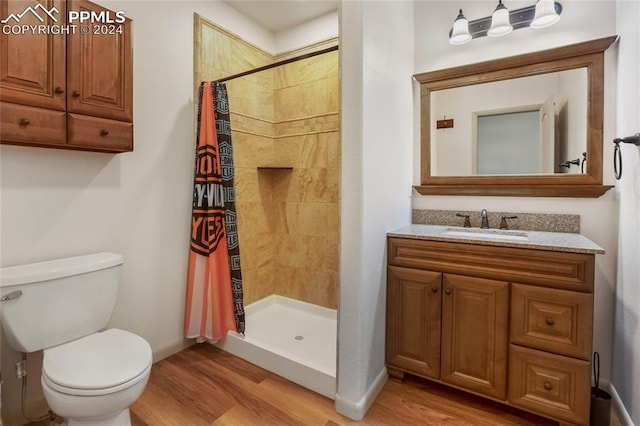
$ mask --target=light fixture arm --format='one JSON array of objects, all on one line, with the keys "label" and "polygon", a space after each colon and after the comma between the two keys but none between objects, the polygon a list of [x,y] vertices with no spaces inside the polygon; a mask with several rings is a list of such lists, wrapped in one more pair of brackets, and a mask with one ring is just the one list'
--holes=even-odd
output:
[{"label": "light fixture arm", "polygon": [[[535,5],[530,6],[514,10],[509,12],[509,16],[511,24],[514,30],[526,27],[529,27],[535,15]],[[472,38],[476,38],[486,36],[491,26],[492,16],[489,16],[471,21],[468,24],[470,34]],[[561,4],[558,2],[554,2],[555,10],[558,15],[560,15],[563,9]],[[453,29],[451,29],[448,36],[451,37]]]}]

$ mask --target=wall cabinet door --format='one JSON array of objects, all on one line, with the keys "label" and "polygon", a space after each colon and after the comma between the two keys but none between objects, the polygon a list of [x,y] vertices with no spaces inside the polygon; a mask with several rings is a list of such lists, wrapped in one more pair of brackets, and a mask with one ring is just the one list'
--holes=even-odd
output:
[{"label": "wall cabinet door", "polygon": [[[16,34],[7,34],[3,31],[0,35],[0,101],[63,111],[66,103],[65,94],[66,81],[65,68],[65,34],[32,34],[30,30]],[[62,0],[10,0],[1,0],[0,5],[0,17],[10,19],[3,27],[10,28],[14,26],[31,25],[36,26],[54,24],[53,18],[57,19],[59,24],[64,21],[65,5]],[[34,12],[25,13],[30,7]],[[44,22],[37,19],[36,14],[42,18]]]},{"label": "wall cabinet door", "polygon": [[443,279],[442,324],[441,379],[445,382],[482,394],[502,400],[506,399],[507,350],[508,326],[508,304],[509,286],[508,282],[448,274],[444,274]]},{"label": "wall cabinet door", "polygon": [[394,372],[394,367],[427,377],[440,378],[440,341],[441,319],[441,291],[442,273],[390,266],[388,270],[387,307],[387,341],[386,356],[390,374],[398,373],[402,377],[401,372]]},{"label": "wall cabinet door", "polygon": [[[83,34],[79,31],[67,38],[67,111],[74,113],[131,122],[133,114],[131,22],[128,18],[124,24],[89,24],[89,33]],[[68,2],[68,9],[78,11],[93,11],[97,13],[108,14],[115,19],[114,12],[84,0],[73,0]]]}]

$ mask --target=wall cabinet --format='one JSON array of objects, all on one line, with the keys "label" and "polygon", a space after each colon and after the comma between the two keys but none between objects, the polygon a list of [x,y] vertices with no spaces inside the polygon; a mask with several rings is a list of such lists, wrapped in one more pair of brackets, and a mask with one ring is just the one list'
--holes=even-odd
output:
[{"label": "wall cabinet", "polygon": [[592,345],[594,254],[586,254],[390,237],[388,241],[387,338],[386,356],[388,373],[394,378],[401,379],[408,373],[424,377],[569,424],[585,425],[589,424],[590,382],[590,363]]},{"label": "wall cabinet", "polygon": [[[2,34],[0,54],[0,98],[2,111],[0,137],[0,143],[58,148],[111,152],[131,151],[133,147],[133,113],[131,19],[121,23],[106,24],[97,22],[74,23],[76,27],[66,33],[34,34],[29,31],[12,34]],[[85,0],[59,0],[33,1],[1,0],[0,5],[0,16],[20,15],[30,7],[43,16],[45,7],[53,17],[46,18],[44,26],[66,26],[67,11],[84,11],[95,12],[94,16],[115,16],[114,12]],[[20,25],[43,25],[33,13],[25,13],[20,19]]]}]

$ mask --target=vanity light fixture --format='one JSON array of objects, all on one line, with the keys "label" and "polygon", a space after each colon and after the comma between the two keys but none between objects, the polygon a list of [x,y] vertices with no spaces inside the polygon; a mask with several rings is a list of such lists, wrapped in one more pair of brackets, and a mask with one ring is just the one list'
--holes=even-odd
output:
[{"label": "vanity light fixture", "polygon": [[470,41],[473,38],[469,32],[469,25],[468,21],[462,12],[460,8],[459,13],[453,25],[452,31],[450,37],[450,44],[456,45],[460,44],[464,44]]},{"label": "vanity light fixture", "polygon": [[[554,0],[538,0],[535,7],[535,14],[533,20],[529,25],[533,28],[544,28],[552,25],[557,22],[560,18],[559,11],[557,11]],[[560,12],[562,9],[560,6]]]},{"label": "vanity light fixture", "polygon": [[491,22],[491,28],[487,31],[487,35],[491,37],[497,37],[506,35],[512,32],[513,28],[510,22],[510,18],[508,9],[503,5],[502,0],[499,0],[498,4],[492,15]]},{"label": "vanity light fixture", "polygon": [[552,25],[558,21],[563,8],[559,2],[552,0],[540,0],[534,5],[511,11],[499,0],[498,5],[491,16],[469,21],[465,17],[461,8],[449,35],[449,43],[455,45],[464,44],[475,38],[486,36],[496,37],[506,35],[514,30],[527,27],[536,28],[543,28]]}]

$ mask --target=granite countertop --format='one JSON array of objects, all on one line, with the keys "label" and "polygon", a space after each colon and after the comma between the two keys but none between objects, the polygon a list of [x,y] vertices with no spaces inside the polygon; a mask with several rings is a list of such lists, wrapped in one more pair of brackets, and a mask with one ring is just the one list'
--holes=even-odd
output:
[{"label": "granite countertop", "polygon": [[387,236],[394,237],[452,242],[461,242],[473,244],[545,250],[568,252],[596,254],[605,254],[604,249],[581,234],[573,233],[529,231],[469,228],[435,225],[413,224],[388,232]]}]

